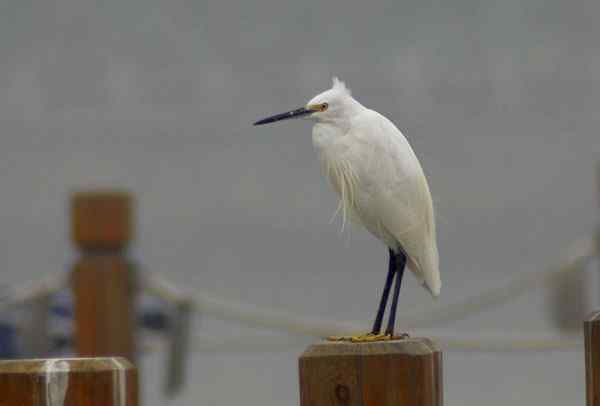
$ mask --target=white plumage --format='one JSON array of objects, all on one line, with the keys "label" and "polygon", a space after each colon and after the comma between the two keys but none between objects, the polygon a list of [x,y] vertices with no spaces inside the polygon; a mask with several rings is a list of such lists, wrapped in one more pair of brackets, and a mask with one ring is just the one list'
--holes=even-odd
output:
[{"label": "white plumage", "polygon": [[375,111],[366,108],[356,101],[342,82],[334,78],[334,84],[332,88],[312,99],[307,106],[327,103],[327,110],[310,116],[318,121],[313,127],[313,143],[321,158],[325,172],[340,198],[340,211],[344,220],[349,219],[359,223],[393,250],[402,249],[407,256],[409,268],[434,296],[439,296],[441,285],[433,204],[427,181],[419,161],[406,139],[390,120]]},{"label": "white plumage", "polygon": [[[441,286],[433,204],[426,177],[418,160],[407,140],[391,121],[377,112],[365,107],[355,100],[344,83],[334,77],[332,88],[316,96],[304,107],[264,119],[254,123],[258,125],[294,118],[305,117],[316,121],[313,130],[313,143],[321,158],[325,173],[341,199],[338,210],[342,215],[344,223],[348,219],[363,225],[367,230],[386,244],[393,252],[405,254],[408,267],[434,297],[439,295]],[[379,329],[379,320],[373,330],[377,333]],[[384,289],[384,297],[387,302],[387,294]],[[393,330],[393,322],[388,330]]]}]

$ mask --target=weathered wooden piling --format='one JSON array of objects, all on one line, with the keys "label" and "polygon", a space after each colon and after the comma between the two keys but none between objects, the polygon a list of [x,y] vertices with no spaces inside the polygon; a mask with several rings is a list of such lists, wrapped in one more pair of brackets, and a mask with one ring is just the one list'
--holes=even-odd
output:
[{"label": "weathered wooden piling", "polygon": [[600,312],[594,312],[584,323],[585,353],[586,379],[586,392],[587,406],[600,406]]},{"label": "weathered wooden piling", "polygon": [[125,251],[132,237],[132,198],[126,193],[118,191],[101,190],[74,194],[71,201],[72,239],[81,254],[72,271],[72,282],[75,306],[75,345],[77,353],[81,356],[122,356],[132,361],[135,357],[134,284],[135,275],[125,256]]},{"label": "weathered wooden piling", "polygon": [[310,346],[299,359],[300,383],[300,406],[443,406],[442,353],[431,340],[424,338],[408,338],[399,340],[368,343],[324,342]]},{"label": "weathered wooden piling", "polygon": [[136,370],[125,358],[67,358],[65,359],[40,359],[0,361],[0,406],[138,406],[138,391]]}]

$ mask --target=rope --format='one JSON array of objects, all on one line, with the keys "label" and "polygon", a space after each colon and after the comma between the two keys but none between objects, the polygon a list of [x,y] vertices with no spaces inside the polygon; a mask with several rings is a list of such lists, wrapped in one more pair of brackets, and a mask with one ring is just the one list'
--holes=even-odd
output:
[{"label": "rope", "polygon": [[529,352],[534,351],[538,352],[549,351],[581,350],[583,346],[583,342],[582,338],[577,339],[571,338],[531,338],[527,337],[511,338],[477,337],[479,338],[441,337],[434,337],[433,340],[437,342],[443,349],[466,352]]},{"label": "rope", "polygon": [[159,275],[154,274],[141,277],[143,286],[150,292],[167,301],[179,300],[183,297],[189,297],[193,307],[196,311],[205,315],[210,315],[221,320],[237,322],[252,327],[276,330],[282,330],[297,335],[317,337],[324,337],[330,335],[348,333],[359,330],[355,326],[332,323],[326,320],[301,316],[290,312],[286,312],[252,306],[247,304],[237,303],[223,300],[205,293],[190,295],[168,283]]},{"label": "rope", "polygon": [[[297,336],[314,337],[325,337],[331,335],[346,335],[365,330],[365,324],[357,322],[334,322],[318,318],[306,317],[293,313],[257,307],[223,300],[205,293],[193,295],[174,287],[156,274],[145,275],[140,273],[141,284],[144,289],[169,302],[189,301],[197,312],[213,316],[218,319],[237,322],[253,327],[284,331]],[[441,323],[464,318],[511,301],[535,288],[550,286],[565,274],[580,271],[588,260],[599,252],[599,248],[594,238],[587,238],[576,241],[571,247],[566,259],[560,267],[546,271],[529,273],[515,277],[503,286],[490,289],[459,302],[426,312],[403,315],[399,316],[404,327],[412,329],[430,326],[437,326]],[[527,338],[466,338],[436,337],[442,348],[457,350],[486,351],[564,350],[581,347],[580,340],[560,338],[539,339]],[[40,281],[27,283],[12,289],[0,298],[0,311],[12,308],[41,295],[53,294],[66,286],[66,278],[54,274]],[[298,339],[287,338],[278,344],[278,338],[249,338],[211,341],[205,337],[196,340],[195,349],[218,348],[262,348],[266,349],[299,343]]]},{"label": "rope", "polygon": [[[166,300],[189,296],[195,309],[203,314],[207,314],[219,319],[238,322],[253,327],[285,331],[292,334],[315,337],[325,337],[331,335],[348,335],[365,329],[365,324],[357,322],[333,322],[317,318],[311,318],[287,312],[268,309],[223,300],[205,293],[193,295],[188,295],[169,284],[157,274],[145,278],[144,284],[147,289]],[[516,277],[503,286],[486,290],[482,293],[467,298],[460,302],[426,312],[399,316],[403,326],[410,329],[437,326],[441,323],[464,318],[468,316],[511,301],[535,288],[549,286],[566,273],[575,272],[583,268],[584,264],[598,251],[594,238],[585,238],[575,242],[568,251],[568,255],[562,266],[549,271],[527,273]],[[499,347],[512,343],[514,348],[562,348],[564,344],[572,345],[571,341],[562,340],[549,342],[526,339],[522,341],[508,341],[479,343],[487,348]],[[474,341],[456,340],[448,338],[445,342],[456,349],[462,345],[466,348],[478,347]]]},{"label": "rope", "polygon": [[[559,337],[541,338],[528,337],[514,338],[484,337],[473,338],[438,336],[429,336],[443,351],[466,352],[504,353],[519,352],[579,351],[583,349],[583,341],[581,337],[573,338],[563,338]],[[258,336],[218,337],[212,337],[204,335],[196,335],[191,343],[191,351],[213,353],[219,352],[230,353],[260,353],[285,352],[305,347],[310,341],[305,338],[291,337]],[[164,340],[156,338],[146,342],[142,347],[143,351],[150,352],[160,351]]]},{"label": "rope", "polygon": [[559,281],[564,274],[577,272],[584,268],[585,264],[597,253],[597,247],[594,238],[587,238],[578,240],[570,246],[566,260],[559,266],[552,270],[526,273],[515,277],[503,286],[489,289],[476,295],[466,298],[460,302],[448,305],[436,310],[423,313],[410,314],[402,317],[402,324],[412,328],[424,327],[436,325],[446,322],[459,320],[471,315],[511,302],[526,293],[537,288],[548,287]]},{"label": "rope", "polygon": [[8,289],[0,295],[0,311],[6,311],[40,297],[40,296],[49,295],[56,293],[62,289],[67,285],[67,279],[62,275],[53,274],[40,280],[27,282],[21,285],[15,286]]}]

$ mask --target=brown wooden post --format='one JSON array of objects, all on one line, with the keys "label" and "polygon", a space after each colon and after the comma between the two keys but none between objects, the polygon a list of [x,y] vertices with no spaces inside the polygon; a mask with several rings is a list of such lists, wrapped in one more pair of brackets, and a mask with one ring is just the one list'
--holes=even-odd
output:
[{"label": "brown wooden post", "polygon": [[[600,406],[600,310],[591,314],[584,323],[585,356],[586,376],[586,394],[587,406]],[[600,164],[597,165],[597,190],[600,208]],[[596,231],[597,257],[600,250],[600,226]]]},{"label": "brown wooden post", "polygon": [[299,359],[300,383],[300,406],[443,406],[442,353],[431,340],[424,338],[409,338],[394,341],[367,343],[325,342],[310,346]]},{"label": "brown wooden post", "polygon": [[76,193],[72,198],[71,206],[72,226],[72,239],[81,252],[81,257],[74,266],[72,278],[75,308],[75,345],[77,353],[81,356],[122,356],[132,361],[135,359],[134,282],[134,273],[125,256],[125,250],[132,237],[132,199],[127,193],[115,191],[94,191],[90,192]]},{"label": "brown wooden post", "polygon": [[600,406],[600,312],[594,312],[584,323],[585,349],[586,383],[586,392],[587,406]]},{"label": "brown wooden post", "polygon": [[137,376],[135,368],[126,360],[122,358],[73,358],[69,359],[46,359],[0,361],[0,406],[138,406],[138,397]]}]

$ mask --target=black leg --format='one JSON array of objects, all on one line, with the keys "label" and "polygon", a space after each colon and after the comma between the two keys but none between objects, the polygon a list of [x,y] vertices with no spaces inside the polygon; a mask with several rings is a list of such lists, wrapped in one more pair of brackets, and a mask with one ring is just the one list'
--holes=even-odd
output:
[{"label": "black leg", "polygon": [[393,335],[394,331],[395,321],[396,317],[396,313],[400,291],[403,275],[405,269],[406,261],[407,260],[405,254],[400,250],[397,255],[397,269],[396,280],[394,286],[394,292],[390,311],[387,328],[385,332],[386,335]]},{"label": "black leg", "polygon": [[391,287],[393,279],[397,269],[396,259],[396,255],[390,248],[389,253],[388,273],[386,279],[375,321],[373,327],[372,334],[379,334],[381,330],[381,327],[385,310]]}]

